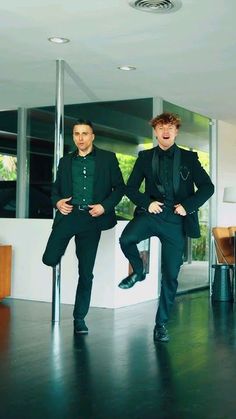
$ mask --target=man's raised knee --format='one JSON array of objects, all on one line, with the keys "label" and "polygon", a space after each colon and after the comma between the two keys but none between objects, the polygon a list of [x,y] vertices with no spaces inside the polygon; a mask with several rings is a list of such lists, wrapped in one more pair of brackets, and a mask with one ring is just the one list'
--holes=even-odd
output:
[{"label": "man's raised knee", "polygon": [[42,262],[46,265],[51,267],[55,267],[59,262],[59,260],[57,259],[44,254],[42,260]]}]

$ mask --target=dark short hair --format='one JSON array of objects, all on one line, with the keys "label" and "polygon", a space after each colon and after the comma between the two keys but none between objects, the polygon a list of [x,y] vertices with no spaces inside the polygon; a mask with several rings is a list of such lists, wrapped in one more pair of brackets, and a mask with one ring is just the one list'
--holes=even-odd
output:
[{"label": "dark short hair", "polygon": [[81,119],[78,119],[74,122],[73,127],[73,129],[75,125],[86,125],[90,126],[90,127],[92,130],[94,134],[94,128],[92,122],[90,120],[79,118]]},{"label": "dark short hair", "polygon": [[181,120],[179,116],[176,114],[167,112],[161,113],[163,114],[158,115],[152,119],[150,121],[151,126],[154,128],[155,128],[157,124],[170,124],[175,125],[177,129],[180,128],[181,124]]}]

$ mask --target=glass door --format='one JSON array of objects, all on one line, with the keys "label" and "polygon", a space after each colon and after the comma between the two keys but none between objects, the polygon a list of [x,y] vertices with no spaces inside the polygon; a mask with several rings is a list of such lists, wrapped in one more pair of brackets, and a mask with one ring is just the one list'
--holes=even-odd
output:
[{"label": "glass door", "polygon": [[[179,280],[178,293],[181,293],[196,289],[201,289],[209,286],[208,268],[209,260],[209,200],[200,208],[198,213],[200,225],[201,237],[197,239],[193,239],[187,238],[185,247],[184,260],[179,276]],[[163,102],[163,107],[164,111],[173,112],[179,115],[182,121],[182,125],[177,139],[177,143],[180,147],[197,152],[200,161],[205,170],[209,173],[210,169],[210,162],[209,149],[210,135],[209,124],[210,120],[208,118],[190,111],[167,102]]]}]

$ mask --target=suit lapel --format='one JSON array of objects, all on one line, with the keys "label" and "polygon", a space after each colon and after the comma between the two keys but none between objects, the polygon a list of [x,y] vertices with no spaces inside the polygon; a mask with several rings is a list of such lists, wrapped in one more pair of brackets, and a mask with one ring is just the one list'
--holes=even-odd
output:
[{"label": "suit lapel", "polygon": [[159,156],[157,150],[157,146],[154,150],[153,156],[152,159],[152,172],[155,185],[161,194],[165,193],[164,192],[164,189],[160,182],[159,177]]},{"label": "suit lapel", "polygon": [[94,180],[94,190],[95,192],[97,188],[96,184],[97,185],[99,181],[99,177],[101,170],[100,172],[99,168],[103,167],[103,157],[100,152],[99,147],[98,149],[95,145],[94,147],[95,151],[95,163]]},{"label": "suit lapel", "polygon": [[76,154],[77,153],[76,151],[70,154],[70,158],[67,161],[67,170],[65,170],[66,176],[67,174],[67,179],[68,191],[71,196],[72,196],[72,189],[73,191],[72,184],[72,159]]},{"label": "suit lapel", "polygon": [[180,168],[181,156],[181,152],[180,148],[176,146],[175,149],[174,153],[173,170],[173,185],[175,197],[177,194],[179,189],[180,183]]},{"label": "suit lapel", "polygon": [[155,148],[153,153],[152,160],[152,171],[154,179],[155,182],[158,177],[159,169],[159,157],[157,152],[157,148]]}]

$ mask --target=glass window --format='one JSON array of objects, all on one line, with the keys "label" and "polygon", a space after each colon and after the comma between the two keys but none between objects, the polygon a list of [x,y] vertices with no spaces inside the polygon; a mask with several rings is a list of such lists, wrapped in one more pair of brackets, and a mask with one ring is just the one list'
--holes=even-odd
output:
[{"label": "glass window", "polygon": [[16,213],[16,191],[17,169],[17,111],[2,111],[0,114],[0,217],[5,218],[14,218]]},{"label": "glass window", "polygon": [[16,205],[16,190],[17,168],[17,160],[16,156],[0,154],[0,216],[3,217],[10,218],[15,217]]}]

